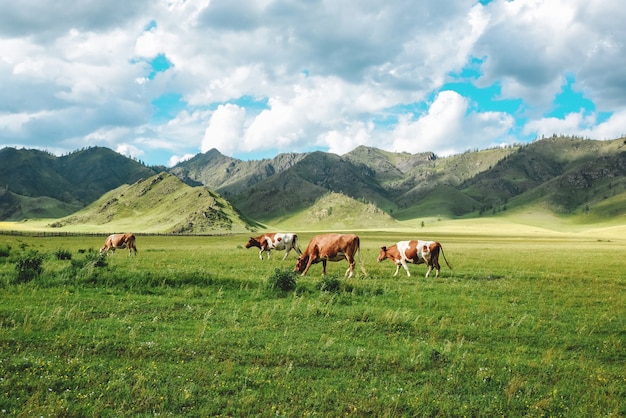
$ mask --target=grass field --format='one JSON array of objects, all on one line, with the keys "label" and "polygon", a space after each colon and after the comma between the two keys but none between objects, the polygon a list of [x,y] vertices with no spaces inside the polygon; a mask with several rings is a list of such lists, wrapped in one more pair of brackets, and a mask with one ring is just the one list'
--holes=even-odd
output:
[{"label": "grass field", "polygon": [[[246,235],[214,237],[137,236],[138,257],[119,251],[99,267],[91,250],[101,247],[104,237],[33,237],[0,235],[0,412],[13,416],[391,416],[626,416],[626,277],[625,268],[626,240],[604,230],[598,238],[523,228],[481,227],[475,224],[460,235],[444,224],[419,236],[440,241],[454,270],[442,265],[442,278],[424,278],[425,266],[410,266],[412,277],[391,277],[396,268],[389,262],[375,263],[379,246],[414,237],[402,231],[359,232],[366,275],[344,280],[345,262],[329,264],[329,276],[321,280],[321,265],[314,265],[307,277],[297,276],[295,289],[285,292],[267,287],[276,276],[291,274],[296,257],[281,262],[283,253],[274,253],[269,261],[260,261],[256,249],[245,250]],[[36,254],[43,256],[42,273],[20,282],[16,264]],[[302,249],[314,233],[300,233]],[[57,260],[58,253],[71,253],[71,260]]]}]

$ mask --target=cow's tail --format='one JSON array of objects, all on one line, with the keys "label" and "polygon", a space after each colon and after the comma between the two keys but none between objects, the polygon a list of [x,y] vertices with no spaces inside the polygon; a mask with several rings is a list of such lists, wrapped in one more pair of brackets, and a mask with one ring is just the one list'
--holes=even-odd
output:
[{"label": "cow's tail", "polygon": [[360,239],[357,246],[357,254],[361,270],[364,275],[367,275],[367,273],[364,266],[364,263],[361,256],[360,247]]},{"label": "cow's tail", "polygon": [[298,242],[298,238],[297,234],[293,234],[293,246],[295,250],[298,254],[298,255],[302,255],[302,252],[300,248],[299,247]]},{"label": "cow's tail", "polygon": [[134,234],[130,234],[132,235],[129,238],[129,255],[131,249],[133,250],[135,255],[137,255],[138,251],[136,245],[136,237]]},{"label": "cow's tail", "polygon": [[450,264],[445,256],[444,249],[443,251],[443,246],[440,246],[442,257],[443,255],[444,261],[445,261],[447,265],[450,270],[453,270],[453,268],[451,264]]}]

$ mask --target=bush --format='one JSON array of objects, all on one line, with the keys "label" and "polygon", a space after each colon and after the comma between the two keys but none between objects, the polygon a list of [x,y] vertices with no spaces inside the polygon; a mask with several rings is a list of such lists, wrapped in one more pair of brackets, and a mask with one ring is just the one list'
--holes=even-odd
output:
[{"label": "bush", "polygon": [[317,289],[328,292],[339,292],[341,288],[341,282],[335,274],[334,276],[324,276],[321,280],[317,285]]},{"label": "bush", "polygon": [[284,292],[288,292],[294,290],[296,286],[296,272],[289,270],[283,270],[276,268],[272,276],[270,276],[267,282],[267,288],[270,290],[279,290]]},{"label": "bush", "polygon": [[88,267],[98,267],[96,268],[106,267],[107,265],[106,255],[94,252],[90,252],[86,254],[85,259],[72,259],[71,264],[72,268],[76,271]]},{"label": "bush", "polygon": [[9,245],[7,245],[3,247],[0,247],[0,257],[9,257],[11,248]]},{"label": "bush", "polygon": [[43,271],[43,265],[44,257],[35,250],[32,250],[18,257],[16,262],[17,278],[17,282],[28,282],[40,276]]},{"label": "bush", "polygon": [[71,252],[67,250],[59,249],[54,253],[55,257],[59,260],[70,260],[72,259],[72,255]]}]

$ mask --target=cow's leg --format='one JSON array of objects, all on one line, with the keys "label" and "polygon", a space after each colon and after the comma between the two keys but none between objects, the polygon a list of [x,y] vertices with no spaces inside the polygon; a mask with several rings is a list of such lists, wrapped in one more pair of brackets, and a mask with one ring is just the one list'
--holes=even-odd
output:
[{"label": "cow's leg", "polygon": [[354,273],[354,268],[355,264],[354,259],[353,261],[349,262],[349,266],[344,275],[344,277],[352,278]]},{"label": "cow's leg", "polygon": [[[305,268],[302,273],[302,276],[305,276],[307,273],[311,265],[312,265],[314,256],[317,256],[313,254],[310,254],[308,258],[306,267]],[[324,273],[325,271],[325,263],[324,265]]]},{"label": "cow's leg", "polygon": [[405,260],[401,260],[401,264],[402,266],[405,270],[407,274],[407,277],[409,277],[411,276],[410,273],[408,266]]},{"label": "cow's leg", "polygon": [[322,260],[323,270],[323,275],[325,276],[326,274],[327,260],[325,259]]},{"label": "cow's leg", "polygon": [[396,277],[399,271],[400,265],[399,263],[396,263],[396,270],[393,276]]},{"label": "cow's leg", "polygon": [[290,248],[287,248],[285,254],[282,259],[284,261],[287,257],[290,251]]},{"label": "cow's leg", "polygon": [[261,260],[263,260],[263,251],[265,251],[261,249],[259,252],[260,261]]},{"label": "cow's leg", "polygon": [[346,259],[348,262],[349,266],[345,274],[344,273],[344,277],[352,278],[354,273],[354,269],[356,261],[354,255],[350,256],[349,254],[346,254]]},{"label": "cow's leg", "polygon": [[432,258],[427,262],[428,268],[425,277],[428,278],[430,273],[434,268],[436,273],[436,278],[440,277],[439,276],[440,270],[440,266],[437,259],[436,258]]}]

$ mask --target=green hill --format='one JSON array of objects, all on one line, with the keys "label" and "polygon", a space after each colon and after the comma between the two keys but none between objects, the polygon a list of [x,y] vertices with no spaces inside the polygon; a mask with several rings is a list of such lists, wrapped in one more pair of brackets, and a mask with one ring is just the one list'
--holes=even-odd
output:
[{"label": "green hill", "polygon": [[[619,201],[621,196],[626,193],[626,144],[624,140],[605,141],[575,140],[557,137],[542,140],[520,148],[517,152],[502,160],[491,170],[481,173],[458,187],[462,192],[480,202],[482,211],[490,211],[497,209],[542,205],[559,214],[572,214],[590,210],[589,208],[610,197],[615,197]],[[622,214],[626,213],[626,206]]]},{"label": "green hill", "polygon": [[[348,228],[371,227],[370,219],[366,216],[351,220],[350,213],[362,210],[337,201],[340,197],[375,209],[385,214],[383,224],[389,220],[413,223],[425,219],[465,219],[509,214],[549,212],[573,222],[588,223],[620,223],[626,215],[626,138],[604,141],[555,136],[524,145],[471,151],[443,158],[429,152],[414,154],[389,152],[361,145],[343,156],[322,152],[280,154],[272,159],[245,161],[225,156],[213,149],[167,170],[181,180],[174,186],[174,177],[163,172],[160,177],[154,177],[160,168],[150,168],[106,148],[96,147],[57,157],[42,151],[7,148],[0,150],[0,220],[21,220],[25,218],[61,218],[89,205],[87,209],[53,223],[68,228],[83,224],[99,228],[114,219],[116,225],[140,226],[151,231],[170,231],[199,233],[254,228],[260,225],[315,224],[316,214],[332,212],[335,219],[327,218],[333,226],[345,224]],[[177,192],[163,189],[147,198],[134,190],[135,185],[156,179]],[[133,189],[120,196],[119,187]]]},{"label": "green hill", "polygon": [[231,204],[219,195],[202,186],[192,187],[184,183],[176,177],[167,173],[161,173],[150,178],[128,185],[121,186],[107,193],[86,208],[74,214],[51,224],[55,228],[118,231],[126,230],[133,231],[171,233],[200,234],[233,233],[250,231],[255,229],[254,225],[245,220]]},{"label": "green hill", "polygon": [[398,226],[399,222],[373,204],[359,201],[339,193],[327,193],[319,198],[311,205],[305,209],[289,216],[277,219],[273,226],[286,230],[351,230],[369,228],[390,228]]},{"label": "green hill", "polygon": [[[11,193],[0,198],[0,220],[21,220],[29,217],[48,218],[68,215],[94,201],[107,192],[123,184],[137,181],[154,175],[155,171],[135,161],[104,147],[95,147],[78,151],[62,157],[58,157],[44,151],[9,148],[0,149],[0,189]],[[45,198],[41,200],[32,199]]]}]

